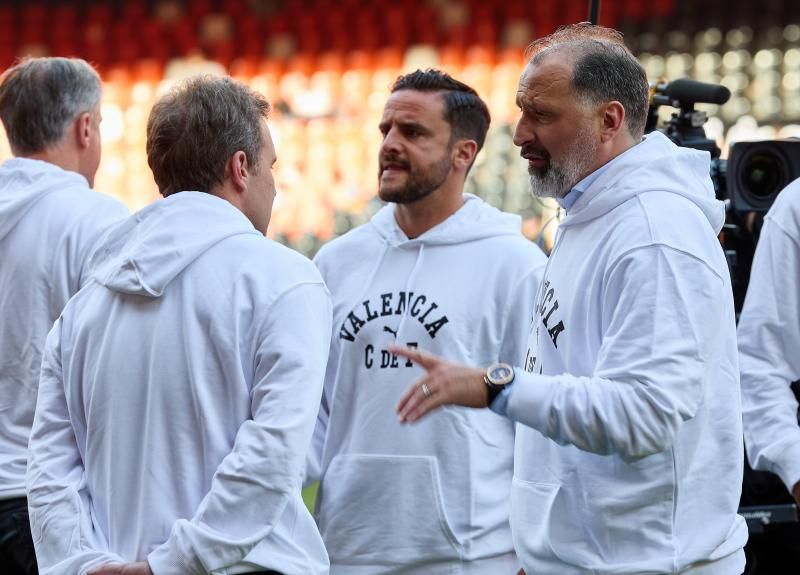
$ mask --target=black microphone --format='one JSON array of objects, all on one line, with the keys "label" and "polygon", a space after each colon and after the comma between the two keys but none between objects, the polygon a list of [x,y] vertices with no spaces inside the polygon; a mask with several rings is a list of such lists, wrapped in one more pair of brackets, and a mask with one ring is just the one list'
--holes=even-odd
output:
[{"label": "black microphone", "polygon": [[731,93],[727,87],[721,85],[704,83],[686,78],[682,78],[673,81],[663,86],[663,94],[673,101],[678,100],[681,104],[699,103],[723,104],[729,100]]}]

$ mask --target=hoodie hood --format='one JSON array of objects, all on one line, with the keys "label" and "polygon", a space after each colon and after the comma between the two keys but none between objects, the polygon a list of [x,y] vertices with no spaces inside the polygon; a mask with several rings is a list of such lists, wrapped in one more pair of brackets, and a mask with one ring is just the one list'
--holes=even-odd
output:
[{"label": "hoodie hood", "polygon": [[6,161],[0,167],[0,239],[6,236],[26,213],[41,199],[53,192],[69,187],[84,187],[88,189],[88,182],[83,176],[77,173],[65,170],[55,165],[44,161],[25,158],[14,158]]},{"label": "hoodie hood", "polygon": [[519,235],[521,228],[521,218],[516,215],[504,213],[471,194],[464,194],[464,202],[462,207],[444,221],[414,239],[409,239],[398,225],[395,216],[396,204],[389,204],[380,209],[369,223],[386,244],[395,247],[426,245],[430,246],[456,244],[497,236],[510,235]]},{"label": "hoodie hood", "polygon": [[95,270],[93,276],[98,282],[112,290],[126,293],[158,297],[163,293],[168,284],[198,257],[226,238],[242,234],[261,235],[241,212],[227,201],[207,193],[199,192],[181,192],[155,202],[109,230],[91,259],[90,268]]},{"label": "hoodie hood", "polygon": [[719,233],[725,220],[725,204],[716,199],[710,175],[710,153],[677,146],[660,132],[652,132],[641,142],[614,159],[608,169],[587,189],[560,223],[561,228],[579,224],[601,217],[621,204],[639,194],[656,191],[674,193],[690,200],[702,211],[715,233]]}]

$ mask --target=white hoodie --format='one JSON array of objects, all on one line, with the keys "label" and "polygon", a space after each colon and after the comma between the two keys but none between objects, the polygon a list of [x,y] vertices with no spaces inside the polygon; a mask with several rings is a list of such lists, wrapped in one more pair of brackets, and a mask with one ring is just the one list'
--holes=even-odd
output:
[{"label": "white hoodie", "polygon": [[43,362],[38,405],[31,437],[28,482],[31,525],[41,574],[81,574],[102,562],[147,560],[157,575],[234,574],[275,568],[286,575],[314,575],[328,573],[327,557],[319,533],[300,496],[301,478],[319,404],[330,337],[330,299],[317,270],[306,258],[260,235],[242,213],[227,202],[204,192],[182,192],[154,203],[110,230],[97,254],[106,261],[93,272],[93,279],[70,301],[49,336]]},{"label": "white hoodie", "polygon": [[778,474],[790,491],[800,479],[800,428],[797,417],[798,403],[789,385],[800,378],[800,293],[797,288],[800,277],[800,178],[781,191],[766,217],[752,265],[748,290],[739,323],[738,330],[745,438],[749,458],[754,468]]},{"label": "white hoodie", "polygon": [[86,262],[99,235],[111,224],[129,215],[127,209],[117,200],[90,190],[87,181],[83,176],[43,161],[15,157],[0,165],[0,500],[25,496],[25,477],[28,441],[35,408],[42,349],[48,332],[68,300],[88,278]]},{"label": "white hoodie", "polygon": [[724,221],[724,205],[715,199],[709,175],[708,154],[675,146],[661,133],[654,133],[619,157],[592,183],[564,218],[546,270],[523,371],[519,371],[508,404],[508,416],[518,422],[511,518],[515,547],[527,572],[558,575],[651,574],[734,575],[742,572],[747,528],[737,511],[742,476],[743,452],[734,311],[728,267],[716,236]]},{"label": "white hoodie", "polygon": [[395,406],[409,384],[422,374],[421,369],[384,351],[389,343],[409,345],[473,365],[487,365],[499,360],[519,364],[532,315],[534,298],[546,257],[520,234],[520,217],[500,212],[474,196],[466,195],[464,205],[450,218],[415,239],[409,240],[396,223],[393,204],[382,208],[371,222],[324,246],[315,259],[334,299],[334,330],[320,419],[314,438],[312,475],[323,475],[317,503],[317,519],[331,558],[332,572],[350,575],[515,573],[519,566],[513,551],[507,515],[513,452],[513,424],[487,410],[444,408],[414,426],[398,424]]}]

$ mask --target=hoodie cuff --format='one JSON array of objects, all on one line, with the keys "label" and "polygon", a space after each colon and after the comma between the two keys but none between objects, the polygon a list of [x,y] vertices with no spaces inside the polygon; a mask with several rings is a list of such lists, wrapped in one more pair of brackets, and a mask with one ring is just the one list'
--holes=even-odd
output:
[{"label": "hoodie cuff", "polygon": [[147,560],[153,575],[171,575],[180,573],[185,568],[177,558],[172,556],[162,545],[147,556]]},{"label": "hoodie cuff", "polygon": [[154,575],[183,575],[204,573],[204,571],[199,570],[196,561],[193,565],[188,559],[179,549],[176,549],[176,542],[174,537],[170,537],[166,542],[153,550],[147,557],[147,561]]},{"label": "hoodie cuff", "polygon": [[776,460],[773,467],[773,472],[779,476],[791,494],[794,485],[800,480],[800,444],[788,446],[782,453],[778,461]]},{"label": "hoodie cuff", "polygon": [[553,385],[552,377],[528,373],[516,368],[513,394],[509,394],[505,415],[511,420],[541,431],[546,428],[548,417],[550,396]]}]

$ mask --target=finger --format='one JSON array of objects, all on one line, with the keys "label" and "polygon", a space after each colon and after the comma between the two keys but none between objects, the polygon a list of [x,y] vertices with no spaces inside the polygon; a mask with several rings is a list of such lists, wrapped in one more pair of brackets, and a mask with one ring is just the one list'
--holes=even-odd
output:
[{"label": "finger", "polygon": [[422,384],[425,383],[430,386],[427,377],[422,377],[413,384],[403,395],[397,405],[396,410],[401,421],[403,421],[403,414],[416,407],[419,402],[425,399],[424,394],[422,391]]},{"label": "finger", "polygon": [[122,565],[114,564],[105,564],[92,569],[87,571],[87,575],[117,575],[122,573]]},{"label": "finger", "polygon": [[401,422],[406,423],[413,423],[421,419],[428,413],[441,406],[443,402],[439,399],[441,394],[437,395],[433,395],[416,403],[414,407],[407,410],[401,417]]},{"label": "finger", "polygon": [[[439,397],[432,386],[432,382],[430,378],[421,378],[416,385],[408,390],[398,406],[398,417],[401,423],[410,423],[418,420],[430,411],[441,405]],[[429,386],[430,395],[426,396],[423,390],[423,384]]]},{"label": "finger", "polygon": [[440,358],[434,355],[415,348],[395,345],[389,345],[387,349],[391,353],[410,360],[420,366],[427,370],[431,370],[436,364],[440,362]]}]

